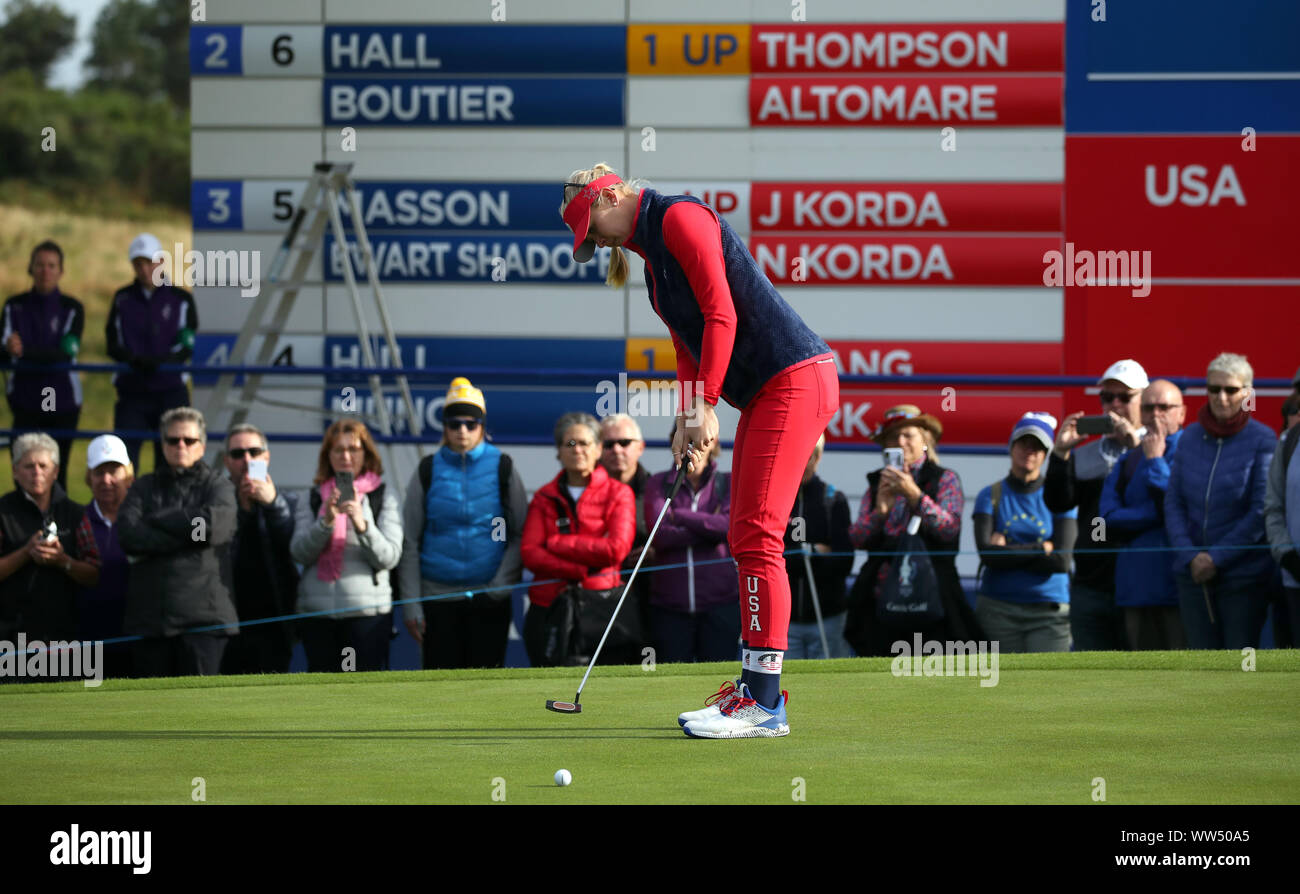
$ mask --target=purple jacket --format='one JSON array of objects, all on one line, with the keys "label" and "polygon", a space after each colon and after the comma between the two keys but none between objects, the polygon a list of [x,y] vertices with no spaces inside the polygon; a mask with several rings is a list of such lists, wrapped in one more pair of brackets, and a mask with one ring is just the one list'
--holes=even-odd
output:
[{"label": "purple jacket", "polygon": [[147,299],[138,282],[134,282],[118,290],[113,299],[106,326],[107,353],[116,361],[132,365],[132,370],[114,374],[114,383],[120,395],[171,391],[185,387],[189,375],[172,372],[162,373],[155,371],[158,364],[185,364],[191,359],[198,322],[194,298],[185,290],[167,284],[157,287]]},{"label": "purple jacket", "polygon": [[[39,413],[45,406],[44,388],[54,387],[54,406],[57,412],[68,412],[82,405],[81,377],[75,372],[50,372],[41,370],[41,366],[76,362],[84,323],[84,306],[75,298],[63,294],[57,289],[44,296],[31,291],[11,297],[5,302],[0,327],[0,361],[15,365],[6,382],[8,398],[11,408]],[[22,342],[22,356],[16,362],[2,346],[14,332],[18,334]]]},{"label": "purple jacket", "polygon": [[[718,472],[716,462],[711,462],[698,491],[693,491],[689,480],[684,483],[659,527],[653,542],[654,564],[680,566],[657,571],[650,577],[650,604],[656,607],[697,614],[720,605],[739,602],[738,576],[727,545],[727,536],[730,519],[730,474]],[[651,476],[644,487],[644,513],[648,529],[652,526],[662,510],[675,473],[671,470]]]}]

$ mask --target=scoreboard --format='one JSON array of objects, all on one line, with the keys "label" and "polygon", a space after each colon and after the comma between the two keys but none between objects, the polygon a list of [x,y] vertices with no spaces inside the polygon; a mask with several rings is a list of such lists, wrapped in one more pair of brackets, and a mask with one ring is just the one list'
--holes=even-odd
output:
[{"label": "scoreboard", "polygon": [[[1149,370],[1172,370],[1200,377],[1212,358],[1223,351],[1247,354],[1258,378],[1290,378],[1300,358],[1292,325],[1300,305],[1300,254],[1294,250],[1295,210],[1300,198],[1300,86],[1300,4],[1267,0],[1239,0],[1227,6],[1205,0],[1148,0],[1142,3],[1110,3],[1105,21],[1095,20],[1087,4],[1069,3],[1067,26],[1066,193],[1065,237],[1080,248],[1150,250],[1153,285],[1147,298],[1132,298],[1128,289],[1066,287],[1066,366],[1073,371],[1102,369],[1114,358],[1138,356]],[[1263,393],[1257,413],[1270,427],[1277,424],[1280,395]]]},{"label": "scoreboard", "polygon": [[[911,375],[977,373],[1060,374],[1065,360],[1065,290],[1043,284],[1043,252],[1061,248],[1065,194],[1065,4],[1059,0],[885,2],[753,0],[743,21],[701,21],[729,16],[690,1],[462,0],[439,2],[292,0],[272,5],[230,0],[191,29],[194,224],[198,246],[276,251],[315,160],[354,161],[364,219],[407,363],[503,367],[527,362],[529,371],[623,367],[649,375],[673,370],[672,350],[637,271],[622,291],[603,286],[608,253],[589,266],[574,264],[558,210],[564,176],[599,160],[664,192],[693,194],[712,204],[746,239],[758,263],[804,319],[832,345],[842,372]],[[963,388],[959,413],[943,405],[941,386],[846,387],[829,438],[863,444],[886,406],[909,401],[945,418],[947,443],[1004,443],[1009,424],[1028,408],[1062,413],[1059,393]],[[328,363],[357,345],[342,265],[357,260],[326,236],[290,323],[300,363]],[[487,392],[498,437],[544,435],[560,409],[595,409],[595,388],[539,383],[526,388]],[[245,305],[218,288],[198,292],[207,355],[228,351]],[[419,395],[436,433],[442,382]],[[319,431],[319,421],[285,412],[279,423]],[[329,408],[339,389],[315,384],[319,402]],[[648,436],[661,437],[666,420],[647,422]],[[723,411],[724,432],[737,414]]]}]

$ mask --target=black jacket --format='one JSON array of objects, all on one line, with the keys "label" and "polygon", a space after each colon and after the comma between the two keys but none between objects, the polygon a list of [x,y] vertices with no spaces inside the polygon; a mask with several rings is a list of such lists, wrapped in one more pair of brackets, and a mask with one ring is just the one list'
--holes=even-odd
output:
[{"label": "black jacket", "polygon": [[[76,617],[77,584],[62,569],[29,562],[0,583],[0,639],[14,642],[18,632],[25,632],[29,640],[74,640],[77,634]],[[71,501],[57,482],[52,485],[50,509],[44,518],[33,501],[19,488],[0,498],[0,556],[5,556],[25,548],[32,535],[50,520],[56,521],[63,550],[70,558],[79,558],[75,532],[86,507]]]},{"label": "black jacket", "polygon": [[844,612],[846,603],[846,578],[852,569],[854,548],[849,536],[851,514],[846,496],[815,476],[800,488],[785,536],[785,559],[791,592],[791,623],[815,623],[816,618],[803,557],[800,553],[803,544],[795,539],[796,525],[802,528],[802,542],[831,545],[832,556],[814,554],[809,557],[821,612],[824,618]]},{"label": "black jacket", "polygon": [[[1078,507],[1077,525],[1080,537],[1088,536],[1089,542],[1074,553],[1075,574],[1072,581],[1094,589],[1113,594],[1115,590],[1116,553],[1104,551],[1124,545],[1116,537],[1117,532],[1099,540],[1093,537],[1094,520],[1101,517],[1100,502],[1105,481],[1111,466],[1101,457],[1099,440],[1074,449],[1068,460],[1062,460],[1049,450],[1043,498],[1045,504],[1052,513],[1063,513]],[[1098,529],[1098,533],[1106,533],[1105,529]]]},{"label": "black jacket", "polygon": [[253,503],[250,510],[237,509],[237,526],[229,548],[234,596],[239,619],[246,620],[292,614],[296,600],[299,575],[290,553],[290,544],[294,530],[297,496],[277,487],[276,498],[268,505]]},{"label": "black jacket", "polygon": [[200,461],[188,469],[176,470],[167,466],[134,482],[119,511],[117,525],[120,544],[132,562],[129,584],[124,629],[129,633],[148,637],[175,636],[192,628],[218,626],[212,633],[238,633],[237,614],[231,596],[231,569],[228,552],[235,528],[237,504],[230,479]]},{"label": "black jacket", "polygon": [[[892,643],[899,640],[911,641],[915,633],[921,633],[923,640],[954,641],[984,640],[985,635],[965,597],[956,568],[955,554],[960,542],[960,535],[949,541],[935,539],[922,528],[920,535],[930,553],[930,559],[937,576],[945,617],[932,625],[914,630],[900,627],[887,627],[876,619],[876,580],[882,564],[892,557],[882,554],[897,551],[900,538],[881,535],[867,544],[868,560],[860,570],[850,594],[844,637],[860,656],[889,656]],[[927,459],[915,477],[923,493],[937,500],[944,468]],[[876,492],[881,469],[867,475],[872,493]]]}]

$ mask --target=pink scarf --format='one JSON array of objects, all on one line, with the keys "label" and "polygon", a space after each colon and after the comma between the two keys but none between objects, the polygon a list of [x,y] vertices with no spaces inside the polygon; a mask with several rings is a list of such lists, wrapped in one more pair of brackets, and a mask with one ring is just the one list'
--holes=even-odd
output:
[{"label": "pink scarf", "polygon": [[[346,513],[340,512],[335,516],[330,542],[320,555],[317,564],[317,578],[323,581],[336,581],[341,577],[347,533],[348,517]],[[359,500],[382,484],[380,477],[371,472],[367,472],[354,479],[353,489]],[[330,478],[320,485],[321,503],[318,518],[323,517],[336,489],[335,478]]]}]

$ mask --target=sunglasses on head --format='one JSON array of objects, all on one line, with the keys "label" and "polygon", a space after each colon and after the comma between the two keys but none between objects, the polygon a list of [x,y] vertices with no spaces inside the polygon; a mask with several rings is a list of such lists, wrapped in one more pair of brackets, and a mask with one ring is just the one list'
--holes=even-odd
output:
[{"label": "sunglasses on head", "polygon": [[200,443],[200,438],[184,437],[169,437],[164,437],[164,441],[168,446],[175,447],[183,443],[188,448]]},{"label": "sunglasses on head", "polygon": [[473,418],[453,418],[444,421],[445,427],[450,430],[460,430],[475,431],[479,428],[481,421]]},{"label": "sunglasses on head", "polygon": [[1136,395],[1128,392],[1120,392],[1100,391],[1099,396],[1102,403],[1110,403],[1117,400],[1125,404],[1129,404]]},{"label": "sunglasses on head", "polygon": [[250,447],[246,448],[233,448],[228,451],[228,455],[235,460],[242,460],[246,455],[250,458],[256,458],[260,456],[265,452],[265,448],[261,447]]},{"label": "sunglasses on head", "polygon": [[1207,385],[1207,392],[1211,395],[1217,395],[1221,393],[1225,393],[1230,397],[1235,395],[1239,391],[1243,390],[1242,386],[1233,386]]},{"label": "sunglasses on head", "polygon": [[609,439],[603,441],[603,449],[611,449],[616,445],[626,449],[632,444],[637,442],[638,439],[630,438],[622,438],[618,439]]}]

